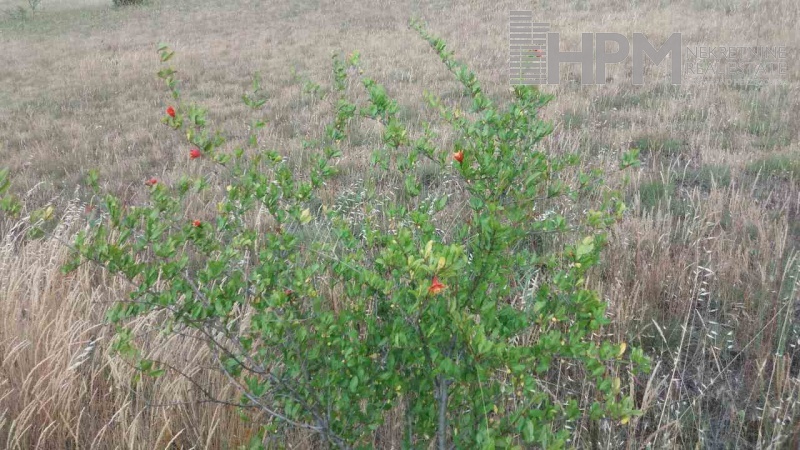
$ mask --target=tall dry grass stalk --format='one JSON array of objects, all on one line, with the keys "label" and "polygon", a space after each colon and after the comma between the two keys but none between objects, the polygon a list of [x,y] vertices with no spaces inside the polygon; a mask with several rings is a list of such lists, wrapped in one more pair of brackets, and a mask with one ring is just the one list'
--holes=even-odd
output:
[{"label": "tall dry grass stalk", "polygon": [[[638,433],[627,436],[628,445],[654,445],[661,448],[680,447],[695,440],[705,448],[716,448],[723,443],[759,448],[787,448],[800,437],[796,424],[800,418],[798,340],[796,325],[800,316],[798,254],[789,237],[790,201],[778,207],[772,219],[765,219],[763,207],[750,200],[746,185],[713,190],[702,198],[696,189],[689,196],[694,206],[686,217],[676,220],[667,204],[651,212],[638,212],[643,219],[620,224],[616,239],[605,255],[605,270],[595,284],[608,296],[617,336],[634,338],[659,362],[642,396],[643,417],[637,421]],[[787,198],[797,197],[796,189]]]},{"label": "tall dry grass stalk", "polygon": [[[9,449],[232,448],[249,441],[252,429],[233,408],[220,404],[203,402],[207,399],[183,376],[171,371],[156,381],[147,378],[136,384],[132,382],[135,370],[109,349],[113,333],[104,323],[104,313],[111,302],[124,300],[129,286],[86,265],[65,277],[59,269],[68,256],[68,249],[62,242],[70,240],[75,228],[81,226],[80,207],[71,207],[52,238],[19,246],[5,239],[0,250],[0,402],[0,447]],[[161,329],[157,316],[140,319],[135,325],[139,343],[150,358],[167,360],[178,366],[193,368],[187,374],[219,397],[234,399],[225,377],[204,368],[210,359],[207,349],[200,341],[187,337],[165,338],[158,333]]]}]

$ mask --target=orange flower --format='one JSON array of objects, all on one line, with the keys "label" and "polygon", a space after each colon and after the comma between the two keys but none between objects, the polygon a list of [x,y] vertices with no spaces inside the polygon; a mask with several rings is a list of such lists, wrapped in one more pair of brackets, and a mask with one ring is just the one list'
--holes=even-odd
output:
[{"label": "orange flower", "polygon": [[447,287],[439,281],[437,276],[435,274],[428,290],[429,294],[434,295],[438,294],[439,293]]},{"label": "orange flower", "polygon": [[193,226],[197,228],[201,227],[202,223],[200,220],[194,220],[193,222]]},{"label": "orange flower", "polygon": [[201,154],[200,150],[199,150],[195,148],[195,149],[190,150],[189,155],[190,155],[190,159],[195,159],[201,157],[202,154]]},{"label": "orange flower", "polygon": [[166,111],[167,115],[174,118],[176,114],[175,109],[171,106],[169,106]]},{"label": "orange flower", "polygon": [[453,154],[453,157],[457,162],[462,163],[464,158],[464,154],[463,151],[458,151]]},{"label": "orange flower", "polygon": [[155,178],[150,178],[149,180],[145,181],[145,185],[146,185],[149,187],[151,187],[157,184],[158,182],[159,181]]}]

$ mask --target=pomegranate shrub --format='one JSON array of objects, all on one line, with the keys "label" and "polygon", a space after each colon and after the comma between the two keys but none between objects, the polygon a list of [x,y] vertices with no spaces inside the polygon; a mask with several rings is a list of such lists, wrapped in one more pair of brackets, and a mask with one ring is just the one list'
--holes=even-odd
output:
[{"label": "pomegranate shrub", "polygon": [[[164,333],[180,333],[205,340],[215,356],[215,364],[238,389],[238,398],[213,398],[260,412],[261,433],[253,442],[253,448],[276,444],[292,427],[313,431],[321,444],[341,448],[369,448],[389,409],[402,411],[406,448],[560,448],[570,444],[576,424],[608,419],[624,425],[637,412],[633,398],[620,387],[649,366],[641,350],[602,339],[607,307],[597,293],[586,288],[587,279],[606,241],[607,229],[625,210],[617,194],[604,186],[601,171],[582,172],[574,155],[549,155],[540,143],[553,129],[536,114],[552,98],[529,86],[514,87],[512,100],[502,104],[487,97],[473,73],[419,24],[411,23],[467,91],[472,106],[466,113],[428,94],[429,107],[435,108],[456,139],[446,150],[430,126],[416,137],[398,113],[400,109],[381,84],[361,74],[357,55],[333,58],[333,82],[328,99],[335,103],[335,115],[319,139],[306,145],[317,150],[311,164],[296,169],[277,151],[263,149],[257,139],[263,121],[254,121],[248,147],[229,148],[222,133],[210,130],[205,108],[182,101],[175,70],[166,66],[159,73],[172,95],[163,122],[187,138],[186,155],[199,170],[173,184],[152,178],[141,185],[150,195],[141,205],[125,205],[114,195],[104,195],[102,211],[76,239],[74,259],[66,269],[88,261],[132,282],[130,301],[115,305],[107,319],[120,327],[114,348],[136,364],[142,376],[158,376],[177,367],[175,362],[147,360],[124,324],[133,317],[160,310]],[[364,174],[358,221],[345,208],[326,202],[319,194],[336,172],[349,128],[357,121],[380,122],[381,146],[372,155],[373,170]],[[452,179],[446,189],[425,190],[418,168],[424,161]],[[213,216],[192,217],[190,199],[220,198]],[[253,94],[242,99],[255,112],[266,103],[256,79]],[[352,85],[364,87],[365,101],[356,104]],[[576,206],[588,198],[604,199],[592,209]],[[164,65],[174,54],[164,45],[158,48]],[[97,190],[96,173],[89,180]],[[634,163],[629,155],[622,166]]]}]

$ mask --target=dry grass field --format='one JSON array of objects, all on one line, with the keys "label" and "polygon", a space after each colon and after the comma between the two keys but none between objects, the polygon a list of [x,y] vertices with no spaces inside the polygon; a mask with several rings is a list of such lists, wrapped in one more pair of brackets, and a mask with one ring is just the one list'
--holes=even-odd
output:
[{"label": "dry grass field", "polygon": [[[299,165],[309,159],[301,141],[318,133],[330,117],[330,106],[320,99],[330,85],[330,57],[333,51],[360,51],[364,71],[383,84],[402,107],[401,117],[416,125],[436,117],[423,100],[425,89],[457,102],[462,89],[407,23],[410,17],[422,18],[477,74],[491,97],[508,98],[508,10],[529,9],[562,34],[562,47],[575,49],[583,31],[644,32],[655,42],[681,31],[685,45],[787,45],[789,69],[781,84],[748,87],[709,83],[666,84],[664,67],[651,67],[644,86],[632,86],[629,66],[610,66],[608,85],[580,86],[577,67],[562,70],[562,84],[543,88],[557,97],[542,113],[556,125],[544,145],[554,152],[580,150],[586,166],[615,168],[622,153],[634,147],[641,149],[642,167],[608,181],[624,190],[630,211],[616,228],[592,284],[609,301],[614,339],[642,346],[654,361],[650,378],[629,387],[644,415],[625,425],[610,423],[578,430],[575,445],[582,448],[800,448],[800,182],[800,3],[790,0],[581,0],[532,2],[300,0],[282,3],[251,0],[154,0],[143,6],[113,9],[110,0],[43,0],[36,12],[21,18],[22,0],[0,0],[0,166],[12,169],[13,191],[31,207],[52,204],[62,218],[49,238],[25,243],[15,231],[16,220],[0,215],[0,449],[233,449],[248,442],[255,426],[226,405],[204,403],[195,386],[173,373],[130,390],[128,382],[135,371],[112,353],[108,345],[114,330],[102,321],[109,304],[124,297],[130,287],[87,266],[65,276],[59,270],[69,251],[63,245],[82,224],[84,205],[94,200],[81,182],[89,169],[99,168],[103,187],[134,203],[143,194],[142,181],[153,175],[168,182],[191,169],[180,138],[159,123],[168,100],[157,73],[156,43],[165,42],[173,48],[184,95],[208,107],[215,126],[228,131],[232,142],[246,139],[249,115],[240,100],[254,72],[261,73],[268,96],[264,139]],[[179,367],[201,367],[208,356],[202,343],[159,335],[158,316],[143,318],[136,326],[152,355],[165,355]],[[343,194],[370,167],[369,156],[379,137],[357,128],[348,139],[339,177],[328,188],[332,196]],[[391,419],[375,435],[376,448],[400,448],[401,433]],[[223,376],[203,378],[220,395],[234,391]],[[310,435],[290,436],[291,448],[316,448]]]}]

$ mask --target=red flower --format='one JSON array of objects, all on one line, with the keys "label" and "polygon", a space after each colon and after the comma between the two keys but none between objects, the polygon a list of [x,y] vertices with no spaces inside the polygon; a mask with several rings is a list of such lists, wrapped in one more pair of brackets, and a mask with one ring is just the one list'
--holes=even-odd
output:
[{"label": "red flower", "polygon": [[150,178],[149,180],[145,181],[145,185],[146,185],[149,187],[151,187],[157,184],[158,182],[159,181],[155,178]]},{"label": "red flower", "polygon": [[464,158],[464,154],[463,151],[458,151],[453,154],[453,157],[457,162],[462,163]]},{"label": "red flower", "polygon": [[439,281],[437,276],[435,274],[428,290],[429,294],[434,295],[438,294],[440,292],[446,288],[446,286]]},{"label": "red flower", "polygon": [[202,154],[201,154],[200,150],[199,150],[195,148],[195,149],[190,150],[189,155],[190,155],[190,159],[195,159],[201,157]]},{"label": "red flower", "polygon": [[171,106],[169,106],[166,110],[167,115],[174,118],[176,114],[175,109]]},{"label": "red flower", "polygon": [[202,223],[200,220],[194,220],[193,222],[193,226],[197,228],[201,227]]}]

